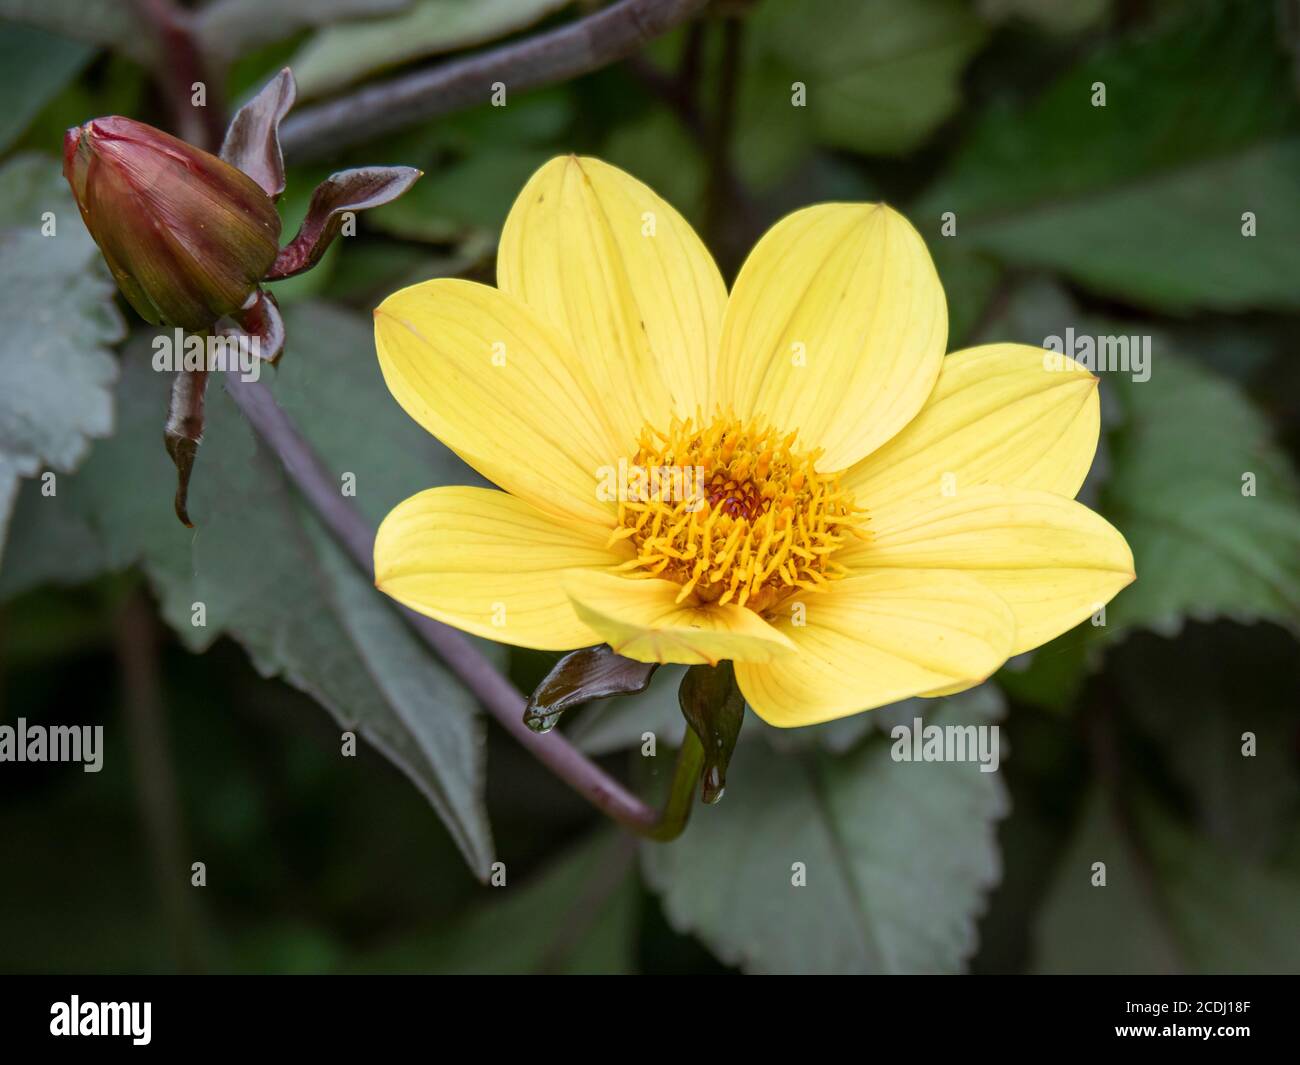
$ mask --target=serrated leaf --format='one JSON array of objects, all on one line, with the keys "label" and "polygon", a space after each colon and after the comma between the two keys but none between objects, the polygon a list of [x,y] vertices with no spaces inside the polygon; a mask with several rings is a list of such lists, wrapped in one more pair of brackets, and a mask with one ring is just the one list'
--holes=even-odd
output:
[{"label": "serrated leaf", "polygon": [[[12,519],[8,549],[0,573],[0,599],[6,600],[44,584],[70,585],[140,564],[157,588],[180,587],[191,570],[190,549],[192,534],[176,521],[171,492],[177,473],[162,445],[161,418],[169,397],[170,375],[151,373],[147,345],[139,342],[125,346],[122,371],[113,398],[115,416],[112,436],[97,442],[76,474],[59,478],[58,492],[52,498],[41,495],[35,482],[25,486]],[[180,631],[190,627],[188,603],[180,593],[171,600],[162,596],[160,604],[168,621]]]},{"label": "serrated leaf", "polygon": [[[1152,380],[1143,384],[1122,376],[1111,379],[1127,419],[1112,437],[1112,472],[1103,494],[1103,509],[1133,547],[1139,579],[1109,606],[1106,631],[1114,637],[1128,625],[1143,624],[1167,633],[1177,630],[1183,616],[1202,618],[1224,615],[1248,621],[1266,616],[1300,627],[1300,491],[1287,458],[1271,440],[1267,421],[1232,383],[1177,355],[1153,356]],[[1254,495],[1247,494],[1246,475],[1254,477]]]},{"label": "serrated leaf", "polygon": [[1133,370],[1100,372],[1108,470],[1098,489],[1098,508],[1123,533],[1134,552],[1138,579],[1107,605],[1104,627],[1080,626],[1085,640],[1114,639],[1138,625],[1172,635],[1187,616],[1202,619],[1225,616],[1244,621],[1271,619],[1294,627],[1300,624],[1300,488],[1290,462],[1271,437],[1268,421],[1235,384],[1177,352],[1170,335],[1144,324],[1084,315],[1058,287],[1034,282],[1021,289],[989,332],[1004,339],[1042,345],[1045,337],[1086,336],[1150,337],[1149,380],[1135,380]]},{"label": "serrated leaf", "polygon": [[[1300,881],[1230,857],[1185,828],[1147,797],[1138,798],[1124,811],[1100,791],[1087,802],[1075,840],[1063,857],[1057,877],[1037,924],[1037,969],[1051,973],[1158,973],[1293,972],[1300,967],[1300,942],[1293,930],[1300,918]],[[1093,886],[1095,862],[1105,862],[1105,887]]]},{"label": "serrated leaf", "polygon": [[[193,533],[181,527],[170,512],[171,467],[159,436],[171,377],[151,371],[147,336],[127,348],[118,434],[97,447],[81,473],[67,479],[56,498],[27,497],[15,528],[14,555],[0,575],[0,594],[11,595],[44,580],[77,580],[139,562],[151,579],[164,616],[192,650],[203,650],[224,632],[241,641],[262,673],[282,676],[320,701],[345,728],[356,728],[416,783],[443,819],[475,873],[486,876],[493,846],[483,806],[483,725],[472,699],[406,627],[387,601],[344,558],[293,491],[278,460],[257,441],[217,379],[209,385],[205,452],[189,492]],[[357,503],[374,524],[401,499],[440,480],[467,482],[459,462],[412,423],[396,414],[374,361],[368,323],[351,314],[313,303],[285,316],[295,356],[280,373],[265,372],[279,398],[344,485],[355,484]],[[68,545],[84,546],[88,557],[66,556]],[[195,604],[202,604],[204,625],[195,625]]]},{"label": "serrated leaf", "polygon": [[[485,880],[495,853],[482,795],[486,776],[486,740],[476,701],[413,634],[314,520],[304,522],[326,583],[329,599],[365,673],[350,675],[355,666],[340,654],[339,668],[349,671],[332,690],[323,690],[316,696],[346,728],[355,723],[364,737],[404,771],[440,815],[475,874]],[[311,679],[321,672],[321,663],[310,657],[311,647],[305,644],[300,679],[289,679],[310,692]],[[271,669],[285,669],[282,659],[287,643],[282,630],[261,643],[274,649]],[[332,655],[333,633],[323,648]],[[241,642],[254,642],[246,634]]]},{"label": "serrated leaf", "polygon": [[416,0],[409,10],[393,16],[327,27],[310,39],[291,61],[304,99],[340,89],[371,74],[415,59],[424,58],[484,43],[526,27],[567,5],[570,0]]},{"label": "serrated leaf", "polygon": [[[7,323],[0,345],[0,378],[6,383],[0,393],[0,553],[19,479],[33,476],[46,466],[62,474],[75,468],[85,455],[91,439],[107,435],[112,430],[112,387],[119,367],[108,346],[122,338],[125,328],[113,302],[114,288],[53,161],[25,154],[10,161],[0,171],[0,317]],[[41,234],[46,221],[55,228],[51,236]]]},{"label": "serrated leaf", "polygon": [[[910,214],[923,229],[946,211],[956,212],[958,246],[989,253],[1006,264],[1055,270],[1102,294],[1165,311],[1300,307],[1300,292],[1291,280],[1300,270],[1300,205],[1293,193],[1300,178],[1300,119],[1285,54],[1275,44],[1274,4],[1196,2],[1179,6],[1177,21],[1110,43],[1064,75],[1025,109],[999,105],[987,114],[939,183]],[[1246,211],[1255,216],[1256,236],[1243,235]],[[1092,103],[1104,86],[1105,107]]]},{"label": "serrated leaf", "polygon": [[[675,929],[697,935],[724,961],[754,972],[946,972],[961,970],[976,947],[975,919],[1001,873],[994,829],[1007,810],[1006,792],[997,773],[982,773],[974,762],[902,762],[891,759],[891,741],[880,735],[838,760],[822,753],[782,756],[763,743],[740,743],[729,771],[729,795],[720,805],[696,810],[689,830],[673,844],[643,844],[643,865]],[[923,716],[927,724],[987,724],[990,720],[990,694],[965,695],[928,703]],[[798,862],[806,869],[806,887],[792,885],[792,864]],[[746,728],[766,729],[755,719]]]},{"label": "serrated leaf", "polygon": [[[769,134],[783,129],[790,143],[811,136],[828,146],[871,154],[902,154],[918,146],[958,106],[960,72],[987,37],[985,25],[959,0],[808,0],[800,4],[769,0],[750,16],[742,110],[738,144],[771,140]],[[796,106],[792,98],[796,81],[806,88],[806,104]]]}]

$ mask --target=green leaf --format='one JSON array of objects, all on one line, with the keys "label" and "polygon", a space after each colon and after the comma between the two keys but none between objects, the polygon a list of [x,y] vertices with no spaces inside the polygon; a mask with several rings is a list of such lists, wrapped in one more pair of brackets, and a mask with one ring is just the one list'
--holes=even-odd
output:
[{"label": "green leaf", "polygon": [[53,152],[61,145],[67,130],[97,115],[132,115],[141,113],[154,105],[155,88],[146,69],[128,57],[112,52],[97,54],[91,66],[81,76],[70,79],[27,123],[24,130],[9,150],[45,153]]},{"label": "green leaf", "polygon": [[927,229],[928,219],[918,219],[930,250],[947,299],[949,318],[949,349],[954,350],[985,340],[975,334],[985,309],[993,298],[1003,277],[1003,271],[996,261],[942,234],[937,220]]},{"label": "green leaf", "polygon": [[[34,483],[26,486],[14,511],[7,552],[0,573],[0,599],[9,599],[44,584],[72,585],[140,563],[157,588],[181,587],[191,568],[191,534],[178,523],[171,507],[176,471],[164,449],[162,432],[171,376],[151,373],[147,346],[139,342],[126,346],[122,373],[112,402],[116,415],[113,436],[96,444],[76,474],[59,478],[57,495],[45,498]],[[173,605],[165,596],[161,604],[169,621],[180,631],[190,628],[188,605],[180,594]]]},{"label": "green leaf", "polygon": [[[783,128],[802,123],[823,145],[871,154],[901,154],[916,148],[958,106],[960,73],[987,37],[984,24],[959,0],[806,0],[802,3],[768,0],[749,18],[749,82],[742,97],[742,125],[774,123]],[[794,82],[806,85],[806,111],[791,102]],[[742,129],[737,147],[751,135]]]},{"label": "green leaf", "polygon": [[1069,713],[1087,675],[1096,666],[1099,655],[1099,642],[1090,623],[1086,623],[1058,637],[1049,644],[1011,660],[997,672],[997,682],[1011,699],[1035,705],[1059,714]]},{"label": "green leaf", "polygon": [[403,198],[367,213],[367,224],[396,237],[442,243],[464,241],[478,234],[499,232],[518,193],[531,175],[555,153],[546,150],[523,148],[488,149],[424,176]]},{"label": "green leaf", "polygon": [[154,53],[153,36],[141,27],[132,4],[114,0],[0,0],[0,18],[40,28],[56,34],[95,45],[107,46],[148,65]]},{"label": "green leaf", "polygon": [[[325,291],[329,298],[366,309],[372,308],[389,294],[401,288],[434,278],[460,276],[491,260],[496,251],[496,237],[484,234],[467,240],[443,254],[417,245],[388,242],[372,242],[349,245],[346,254],[336,257]],[[314,277],[315,271],[276,285],[275,289]]]},{"label": "green leaf", "polygon": [[[957,214],[957,242],[1010,264],[1058,271],[1099,293],[1165,311],[1300,307],[1300,291],[1292,281],[1300,269],[1300,204],[1293,192],[1300,179],[1300,122],[1287,59],[1277,46],[1272,4],[1182,4],[1180,21],[1119,40],[1076,66],[1027,108],[995,107],[979,125],[949,171],[911,213],[922,228],[948,210]],[[1244,212],[1254,213],[1257,236],[1243,236]],[[1097,85],[1105,87],[1106,106],[1092,105]]]},{"label": "green leaf", "polygon": [[1009,301],[1006,315],[988,330],[990,336],[1036,344],[1072,328],[1077,336],[1151,337],[1150,380],[1134,381],[1132,372],[1100,372],[1109,470],[1099,492],[1099,509],[1124,535],[1134,551],[1137,579],[1108,605],[1105,627],[1077,629],[1091,638],[1117,638],[1129,627],[1144,626],[1172,635],[1187,617],[1206,619],[1222,615],[1244,621],[1271,619],[1294,627],[1300,624],[1300,488],[1289,460],[1272,439],[1268,422],[1236,385],[1176,352],[1170,336],[1144,324],[1083,315],[1055,286],[1030,283]]},{"label": "green leaf", "polygon": [[1063,35],[1076,33],[1089,28],[1102,21],[1110,12],[1111,0],[1075,0],[1067,4],[1062,4],[1057,0],[983,0],[979,7],[980,13],[989,19],[1018,19],[1030,22],[1050,33]]},{"label": "green leaf", "polygon": [[[99,570],[141,563],[154,586],[163,614],[190,648],[202,651],[223,633],[239,639],[262,674],[281,676],[325,705],[344,728],[356,728],[412,779],[439,813],[476,874],[486,876],[493,848],[482,800],[484,772],[483,725],[473,700],[412,634],[385,598],[351,565],[300,502],[277,459],[257,442],[217,379],[209,390],[205,450],[191,487],[190,510],[196,529],[188,533],[169,515],[171,473],[160,435],[170,375],[153,373],[146,344],[129,346],[120,394],[121,432],[99,447],[55,499],[28,498],[15,526],[14,557],[0,578],[0,593],[13,594],[43,580],[80,580]],[[289,345],[273,388],[345,490],[355,478],[356,503],[375,524],[402,498],[440,481],[473,481],[454,457],[400,413],[385,389],[373,356],[369,322],[323,305],[311,304],[286,312]],[[75,544],[86,546],[87,558],[64,554]],[[195,604],[202,603],[205,625],[195,625]]]},{"label": "green leaf", "polygon": [[410,6],[412,0],[279,0],[271,5],[262,0],[211,0],[196,14],[196,30],[203,49],[211,54],[232,58],[264,45],[290,37],[306,29],[329,25],[342,19],[365,18],[395,14]]},{"label": "green leaf", "polygon": [[516,889],[509,877],[504,885],[487,890],[496,897],[426,929],[403,933],[400,941],[373,953],[351,967],[366,972],[472,974],[625,974],[635,971],[634,943],[640,908],[635,877],[629,875],[632,854],[623,839],[601,832],[564,855],[542,872]]},{"label": "green leaf", "polygon": [[[532,90],[525,96],[511,99],[507,107],[492,106],[488,100],[479,106],[445,116],[435,124],[393,135],[381,143],[391,146],[388,157],[420,166],[421,151],[438,150],[454,152],[463,157],[506,148],[541,148],[563,137],[566,129],[572,124],[577,110],[574,91],[570,85],[563,84]],[[436,158],[432,158],[428,169],[436,169]],[[408,158],[408,150],[417,152],[414,160]]]},{"label": "green leaf", "polygon": [[344,87],[371,74],[414,60],[483,44],[528,26],[567,5],[570,0],[418,0],[402,14],[324,28],[305,44],[291,62],[302,98],[315,97]]},{"label": "green leaf", "polygon": [[[731,156],[739,176],[745,185],[760,192],[766,192],[797,171],[799,164],[815,150],[817,130],[807,106],[793,106],[794,82],[803,80],[788,70],[782,60],[751,42],[743,54],[743,63],[736,92],[736,115]],[[698,151],[686,157],[686,175],[698,170],[699,177],[693,179],[701,188],[695,199],[702,200],[706,174],[706,162],[692,158]],[[663,167],[668,160],[660,159],[659,167]]]},{"label": "green leaf", "polygon": [[[406,773],[432,803],[476,873],[485,877],[493,851],[481,794],[485,774],[483,726],[473,700],[405,626],[387,601],[353,567],[296,498],[276,459],[255,443],[241,417],[224,394],[209,399],[208,449],[192,492],[195,525],[193,595],[207,604],[209,625],[230,631],[247,648],[261,673],[282,675],[322,703],[345,728],[354,726]],[[298,336],[275,391],[339,476],[341,491],[348,474],[355,474],[357,502],[374,522],[407,492],[396,484],[416,485],[458,472],[460,467],[414,429],[376,435],[374,426],[397,420],[380,412],[390,403],[370,357],[370,331],[356,319],[315,305],[288,319],[289,336]],[[408,442],[415,445],[414,462],[397,457]],[[323,428],[347,420],[352,431]],[[330,343],[303,343],[307,337],[330,338]]]},{"label": "green leaf", "polygon": [[94,47],[34,28],[19,26],[1,26],[0,31],[0,99],[6,100],[6,108],[0,116],[0,151],[4,151],[26,129],[28,124],[55,95],[82,70],[94,53]]},{"label": "green leaf", "polygon": [[[983,773],[974,762],[904,762],[891,759],[891,740],[877,735],[841,759],[817,752],[782,756],[763,743],[740,743],[729,771],[730,793],[722,804],[697,810],[685,835],[671,845],[644,844],[642,862],[674,928],[699,936],[721,960],[753,972],[952,972],[963,967],[976,948],[975,920],[1000,872],[994,825],[1007,811],[1006,793],[997,773]],[[927,724],[986,724],[1001,714],[992,687],[928,704],[923,715]],[[806,886],[794,886],[796,862],[806,870]]]},{"label": "green leaf", "polygon": [[676,116],[664,109],[657,109],[645,115],[619,123],[611,132],[601,152],[602,159],[623,169],[648,185],[688,219],[697,222],[701,219],[707,182],[707,166],[698,146]]},{"label": "green leaf", "polygon": [[[1300,881],[1230,857],[1187,830],[1149,799],[1136,800],[1130,809],[1121,809],[1106,794],[1096,793],[1089,799],[1076,837],[1062,861],[1057,878],[1037,924],[1037,969],[1048,973],[1293,972],[1300,966],[1300,940],[1293,933],[1300,916]],[[1095,862],[1105,862],[1106,886],[1092,886]]]},{"label": "green leaf", "polygon": [[[25,155],[9,161],[0,171],[0,318],[7,322],[0,348],[0,442],[0,553],[4,548],[6,530],[19,479],[36,475],[44,466],[62,473],[73,470],[84,457],[91,438],[106,436],[112,429],[112,387],[119,367],[108,346],[123,337],[123,324],[113,302],[114,288],[54,163],[44,157]],[[55,228],[51,236],[41,234],[46,221]]]},{"label": "green leaf", "polygon": [[[1151,381],[1139,384],[1121,376],[1108,379],[1127,417],[1112,439],[1112,471],[1103,495],[1103,510],[1124,534],[1133,549],[1139,578],[1109,607],[1106,632],[1115,637],[1127,626],[1142,624],[1170,634],[1185,616],[1201,618],[1224,615],[1246,621],[1270,617],[1300,626],[1300,492],[1287,458],[1271,440],[1267,421],[1234,385],[1191,362],[1155,349]],[[1247,495],[1246,475],[1255,477],[1254,495]]]}]

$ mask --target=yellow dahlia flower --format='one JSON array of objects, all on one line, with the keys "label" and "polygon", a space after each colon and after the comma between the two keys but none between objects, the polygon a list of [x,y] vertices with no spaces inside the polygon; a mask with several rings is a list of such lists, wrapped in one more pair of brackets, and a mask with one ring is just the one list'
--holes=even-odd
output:
[{"label": "yellow dahlia flower", "polygon": [[821,204],[784,217],[758,241],[729,293],[707,249],[685,220],[643,183],[597,159],[552,159],[527,182],[504,224],[495,287],[453,279],[431,280],[388,296],[376,311],[376,344],[386,384],[405,411],[499,488],[435,487],[402,502],[383,521],[375,546],[376,584],[400,603],[468,632],[518,646],[560,651],[602,643],[635,660],[695,664],[732,660],[740,690],[759,716],[779,727],[814,723],[914,696],[939,694],[979,683],[1012,656],[1042,644],[1089,616],[1134,578],[1132,555],[1119,531],[1073,499],[1092,462],[1100,429],[1097,380],[1077,363],[1025,345],[991,344],[948,354],[945,293],[920,235],[885,204]]}]

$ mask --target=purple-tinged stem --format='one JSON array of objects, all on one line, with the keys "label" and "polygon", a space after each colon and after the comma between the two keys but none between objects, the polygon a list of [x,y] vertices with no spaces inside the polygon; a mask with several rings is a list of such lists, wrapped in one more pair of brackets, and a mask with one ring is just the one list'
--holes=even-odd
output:
[{"label": "purple-tinged stem", "polygon": [[513,93],[577,77],[629,56],[653,39],[682,24],[702,10],[708,0],[622,0],[556,29],[486,51],[386,80],[290,115],[280,129],[284,151],[298,159],[313,158],[431,118],[489,102],[496,82]]},{"label": "purple-tinged stem", "polygon": [[[135,6],[144,21],[152,27],[160,56],[158,76],[172,112],[177,134],[183,139],[210,152],[216,152],[225,133],[225,116],[221,86],[210,69],[195,36],[193,15],[170,0],[135,0]],[[205,85],[206,105],[195,107],[191,100],[196,83]]]}]

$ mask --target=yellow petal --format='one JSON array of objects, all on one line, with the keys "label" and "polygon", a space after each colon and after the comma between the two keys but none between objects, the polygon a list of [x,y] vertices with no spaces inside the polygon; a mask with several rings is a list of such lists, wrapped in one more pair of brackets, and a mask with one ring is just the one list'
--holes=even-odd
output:
[{"label": "yellow petal", "polygon": [[765,661],[787,653],[794,647],[789,640],[751,610],[733,605],[690,606],[675,602],[681,586],[665,580],[630,578],[586,570],[566,574],[565,585],[579,617],[619,654],[644,662],[715,665],[720,660]]},{"label": "yellow petal", "polygon": [[783,432],[798,430],[800,447],[826,449],[817,467],[825,471],[847,468],[886,442],[916,415],[935,384],[947,341],[947,308],[939,279],[923,241],[907,220],[884,204],[824,204],[797,211],[776,224],[757,244],[740,272],[726,310],[721,341],[719,399],[742,416],[761,416]]},{"label": "yellow petal", "polygon": [[1122,535],[1104,519],[1071,499],[1045,492],[997,486],[978,486],[937,501],[902,501],[871,512],[869,527],[871,541],[848,547],[837,559],[857,572],[880,568],[925,569],[974,577],[1005,600],[1015,613],[1017,632],[1011,654],[1018,654],[1043,644],[1088,617],[1134,579],[1133,556]]},{"label": "yellow petal", "polygon": [[621,558],[603,546],[603,536],[593,528],[590,533],[550,517],[504,492],[476,487],[440,487],[421,492],[396,506],[380,525],[375,544],[376,586],[394,599],[419,612],[476,635],[514,645],[547,650],[566,650],[602,642],[577,616],[562,588],[562,574],[575,568],[601,569],[617,565]]},{"label": "yellow petal", "polygon": [[999,597],[975,581],[962,576],[921,571],[883,570],[837,581],[825,591],[808,597],[803,626],[786,617],[774,624],[795,643],[798,653],[767,663],[736,663],[736,677],[747,702],[767,723],[785,728],[813,724],[865,710],[957,683],[978,683],[1005,662],[1014,637],[1015,623],[1009,608]]},{"label": "yellow petal", "polygon": [[1071,358],[1026,345],[996,344],[964,350],[945,357],[936,387],[917,416],[893,438],[844,474],[843,483],[867,509],[904,498],[937,499],[942,493],[986,483],[1043,490],[1073,498],[1084,481],[1096,451],[1100,421],[1096,378]]},{"label": "yellow petal", "polygon": [[386,384],[405,411],[488,479],[551,515],[612,527],[616,506],[597,498],[599,471],[627,453],[626,440],[616,443],[577,356],[562,338],[518,301],[490,287],[462,280],[437,279],[400,290],[383,301],[375,312],[376,345]]},{"label": "yellow petal", "polygon": [[498,285],[518,297],[567,336],[587,366],[615,420],[632,442],[646,422],[666,429],[670,415],[694,416],[697,406],[708,412],[726,292],[725,285],[707,249],[681,215],[644,184],[600,160],[570,155],[553,159],[536,172],[519,195],[504,226],[498,254]]}]

